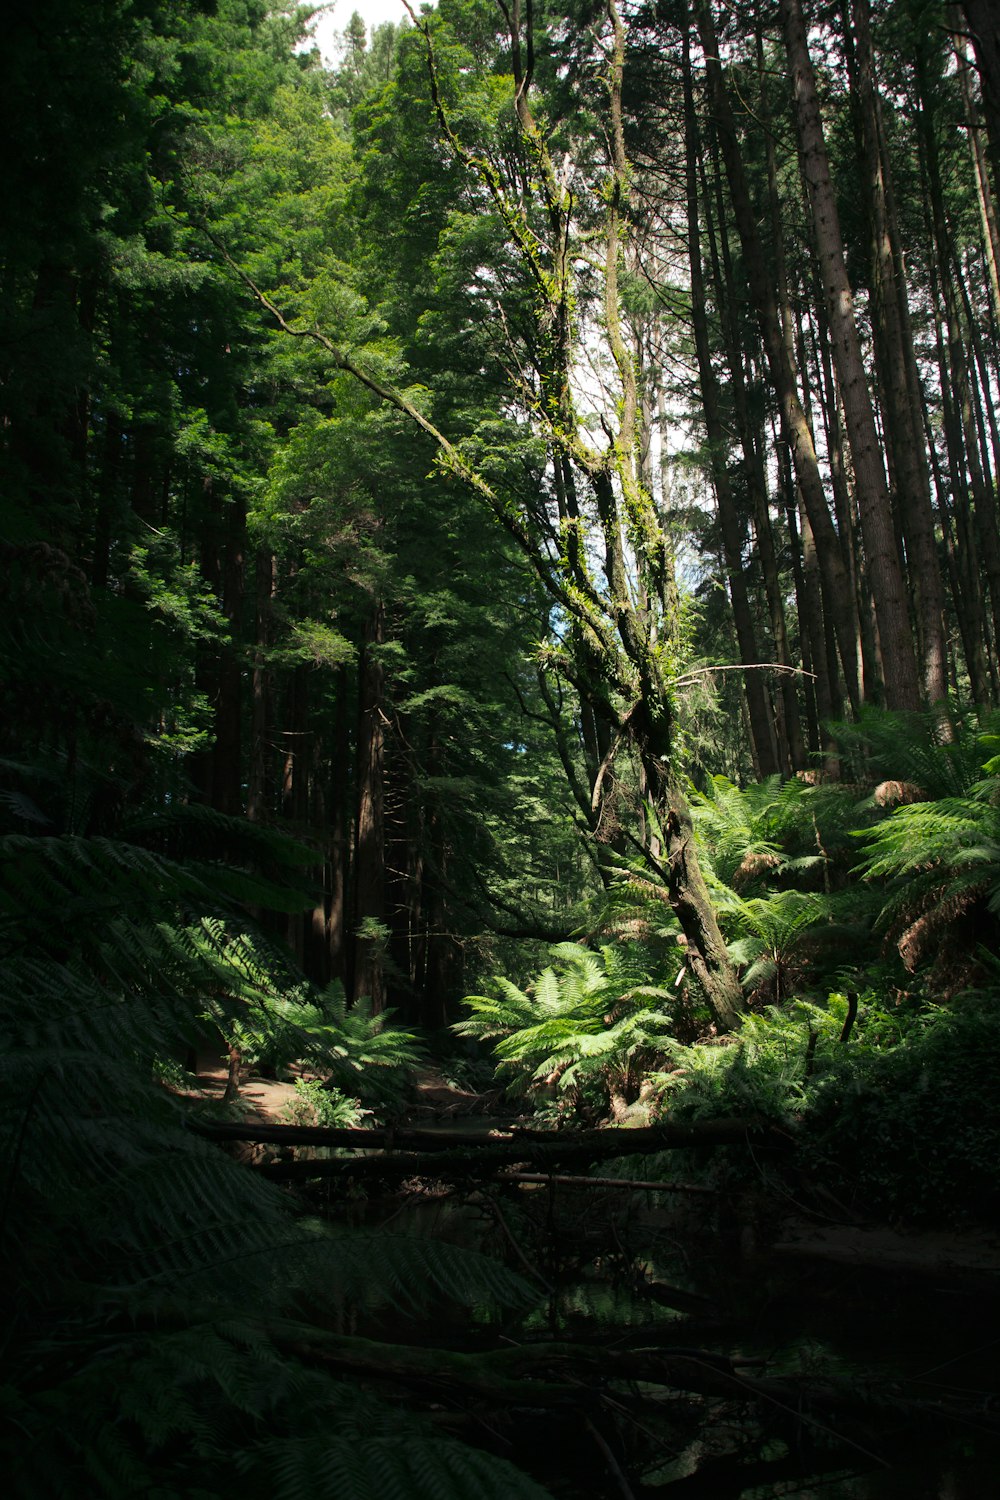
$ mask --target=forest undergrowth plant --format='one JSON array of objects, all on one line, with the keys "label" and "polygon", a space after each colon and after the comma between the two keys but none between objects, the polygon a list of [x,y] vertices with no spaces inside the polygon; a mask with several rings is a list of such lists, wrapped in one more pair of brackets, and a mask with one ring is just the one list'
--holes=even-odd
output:
[{"label": "forest undergrowth plant", "polygon": [[282,1110],[282,1119],[292,1124],[312,1125],[353,1128],[361,1125],[370,1113],[361,1106],[359,1101],[343,1094],[335,1087],[326,1085],[319,1079],[298,1077],[294,1084],[296,1095]]},{"label": "forest undergrowth plant", "polygon": [[751,1004],[779,1003],[823,982],[822,960],[835,961],[845,941],[864,944],[868,925],[862,920],[853,923],[843,920],[858,903],[819,893],[785,889],[763,896],[744,898],[733,892],[716,892],[724,930],[730,935],[729,954],[739,970],[742,984]]},{"label": "forest undergrowth plant", "polygon": [[767,895],[771,890],[806,887],[829,892],[845,885],[855,852],[850,833],[858,824],[859,787],[825,779],[810,773],[782,779],[776,775],[741,788],[722,776],[712,776],[703,790],[691,789],[694,827],[714,883],[749,897]]},{"label": "forest undergrowth plant", "polygon": [[699,1119],[730,1115],[760,1116],[773,1120],[787,1121],[804,1105],[814,1075],[828,1063],[842,1034],[849,1003],[844,995],[832,994],[824,1007],[799,999],[783,1007],[772,1005],[746,1016],[738,1034],[709,1046],[672,1043],[668,1049],[671,1067],[654,1075],[650,1080],[659,1111],[674,1119]]},{"label": "forest undergrowth plant", "polygon": [[713,1156],[713,1170],[766,1184],[800,1201],[876,1217],[938,1222],[947,1217],[995,1222],[1000,1212],[1000,1111],[991,1080],[1000,1064],[1000,1029],[995,990],[969,991],[944,1007],[916,994],[900,999],[888,998],[884,987],[852,996],[834,991],[823,1006],[800,1000],[747,1016],[738,1034],[709,1045],[669,1045],[670,1066],[649,1079],[657,1117],[676,1123],[739,1116],[779,1125],[794,1143],[794,1155],[762,1163],[741,1152]]},{"label": "forest undergrowth plant", "polygon": [[828,725],[841,759],[841,778],[849,784],[868,789],[872,805],[878,808],[966,795],[982,776],[983,743],[1000,733],[1000,716],[995,712],[977,715],[952,704],[904,714],[865,705],[855,723],[839,722]]},{"label": "forest undergrowth plant", "polygon": [[864,996],[857,1036],[848,1047],[837,1048],[812,1083],[796,1136],[803,1175],[823,1185],[858,1212],[909,1221],[934,1223],[978,1221],[993,1224],[1000,1222],[1000,1107],[994,1082],[1000,1065],[1000,998],[994,968],[991,985],[954,997],[947,1006],[913,998],[901,1006],[872,1005],[866,1022]]},{"label": "forest undergrowth plant", "polygon": [[868,883],[888,882],[877,927],[888,936],[910,973],[925,965],[950,992],[958,991],[983,974],[981,950],[994,951],[1000,927],[1000,756],[993,755],[983,763],[983,752],[996,749],[995,734],[979,739],[980,773],[962,793],[896,807],[877,827],[863,835],[865,849],[856,870]]},{"label": "forest undergrowth plant", "polygon": [[549,1103],[559,1119],[569,1112],[585,1115],[622,1117],[637,1100],[645,1074],[664,1052],[673,1025],[669,1007],[676,1002],[676,990],[658,984],[627,949],[608,945],[594,951],[574,943],[561,943],[550,950],[554,960],[524,992],[501,975],[494,978],[494,995],[467,995],[464,1003],[472,1013],[453,1027],[459,1035],[490,1044],[496,1061],[498,1078],[507,1079],[510,1092],[527,1098],[537,1107]]},{"label": "forest undergrowth plant", "polygon": [[294,1034],[304,1034],[314,1044],[317,1070],[323,1074],[329,1088],[384,1116],[399,1113],[410,1097],[415,1069],[424,1054],[416,1034],[394,1025],[391,1010],[374,1014],[370,999],[363,997],[349,1007],[342,982],[334,980],[324,987],[303,986],[284,1001],[279,1010]]},{"label": "forest undergrowth plant", "polygon": [[[156,1067],[196,1025],[199,1011],[218,1006],[262,1040],[269,1031],[254,1020],[262,994],[281,985],[227,959],[266,952],[236,906],[219,895],[226,871],[209,881],[197,867],[114,836],[53,835],[50,814],[32,824],[22,792],[3,803],[16,827],[0,836],[0,943],[6,980],[0,1007],[0,1146],[5,1164],[0,1201],[1,1309],[5,1371],[0,1403],[0,1451],[9,1494],[122,1499],[142,1493],[199,1497],[431,1497],[473,1494],[541,1500],[542,1490],[509,1464],[438,1435],[418,1415],[400,1413],[390,1360],[381,1376],[377,1351],[330,1332],[360,1305],[395,1307],[400,1321],[442,1297],[466,1306],[524,1305],[535,1293],[496,1261],[440,1242],[338,1233],[303,1216],[283,1192],[188,1129],[186,1105],[160,1083]],[[379,1047],[360,1020],[344,1057]]]}]

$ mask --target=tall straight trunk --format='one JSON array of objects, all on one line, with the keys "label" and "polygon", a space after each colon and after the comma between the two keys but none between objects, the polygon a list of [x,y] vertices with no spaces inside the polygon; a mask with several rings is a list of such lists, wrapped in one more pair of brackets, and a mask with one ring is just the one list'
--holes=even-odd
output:
[{"label": "tall straight trunk", "polygon": [[701,183],[717,307],[721,310],[725,333],[725,352],[729,370],[735,420],[743,457],[743,470],[752,500],[755,541],[772,636],[775,662],[787,669],[779,674],[778,689],[780,696],[775,715],[779,755],[785,772],[804,769],[807,761],[784,606],[784,596],[779,573],[771,518],[767,476],[763,455],[765,443],[762,423],[753,419],[748,391],[746,367],[752,364],[752,356],[744,350],[749,331],[740,327],[734,310],[738,304],[735,275],[730,253],[721,172],[714,132],[708,132],[712,154],[715,213],[702,157]]},{"label": "tall straight trunk", "polygon": [[[937,554],[934,519],[927,468],[923,452],[923,433],[909,397],[906,340],[910,330],[902,325],[901,304],[906,297],[905,284],[899,285],[896,271],[899,236],[891,178],[888,171],[870,25],[869,0],[850,0],[856,46],[851,82],[858,106],[867,203],[872,237],[872,265],[875,300],[875,340],[897,484],[897,508],[905,538],[910,576],[914,587],[923,690],[929,704],[945,699],[947,686],[944,628],[944,594]],[[845,36],[851,36],[845,15]]]},{"label": "tall straight trunk", "polygon": [[758,668],[760,657],[743,568],[740,522],[727,468],[727,439],[720,413],[721,405],[718,383],[712,363],[701,247],[697,186],[698,134],[695,112],[687,38],[685,34],[684,83],[688,245],[691,286],[691,305],[704,417],[736,635],[742,664],[750,669],[743,678],[755,760],[759,776],[766,777],[779,771],[772,715],[764,678]]},{"label": "tall straight trunk", "polygon": [[229,629],[229,641],[203,644],[195,677],[213,709],[213,744],[194,759],[193,776],[202,799],[215,810],[234,816],[242,813],[242,666],[240,656],[244,591],[244,566],[246,539],[245,510],[238,500],[219,500],[209,479],[202,484],[205,512],[202,522],[200,562],[201,573],[218,598]]},{"label": "tall straight trunk", "polygon": [[384,605],[378,600],[365,627],[359,666],[359,726],[357,750],[357,804],[354,869],[354,933],[353,1000],[369,996],[374,1015],[385,1009],[385,982],[383,970],[383,935],[385,916],[384,758],[384,670],[378,649],[384,641]]},{"label": "tall straight trunk", "polygon": [[973,371],[979,378],[972,381],[973,401],[985,484],[994,501],[1000,468],[1000,432],[990,386],[990,374],[980,329],[961,267],[956,264],[954,268],[955,282],[961,301],[968,344],[971,348]]},{"label": "tall straight trunk", "polygon": [[[297,664],[292,670],[286,686],[282,734],[283,754],[281,797],[282,817],[291,824],[295,837],[304,837],[308,825],[311,796],[313,737],[309,730],[309,669],[303,664]],[[287,935],[289,944],[301,965],[305,966],[309,918],[305,912],[292,912],[287,918]]]},{"label": "tall straight trunk", "polygon": [[910,711],[920,707],[920,689],[909,617],[906,586],[896,547],[890,499],[854,312],[853,295],[847,274],[843,243],[800,0],[779,0],[804,174],[809,192],[813,224],[854,470],[865,555],[879,629],[887,706]]},{"label": "tall straight trunk", "polygon": [[974,48],[980,81],[983,111],[990,148],[995,191],[1000,191],[1000,24],[997,17],[995,0],[962,0],[962,7],[967,18]]},{"label": "tall straight trunk", "polygon": [[977,104],[975,99],[966,37],[961,32],[961,23],[956,6],[949,7],[949,23],[952,28],[953,42],[962,94],[965,118],[975,178],[980,219],[994,317],[1000,320],[1000,226],[997,219],[996,200],[990,180],[979,122]]},{"label": "tall straight trunk", "polygon": [[351,784],[349,716],[348,670],[343,664],[337,670],[337,694],[332,727],[328,793],[329,823],[330,827],[325,884],[327,896],[326,941],[330,977],[346,982],[347,946],[347,872],[350,822],[348,790]]},{"label": "tall straight trunk", "polygon": [[747,183],[745,171],[720,60],[709,0],[697,0],[697,21],[704,53],[708,88],[753,302],[760,324],[771,382],[777,395],[783,430],[816,543],[825,601],[833,619],[840,658],[852,705],[858,702],[856,635],[849,584],[827,501],[811,431],[798,394],[794,364],[786,340]]},{"label": "tall straight trunk", "polygon": [[242,721],[243,677],[241,658],[242,621],[245,580],[246,518],[242,503],[234,499],[227,508],[223,557],[223,608],[231,638],[220,650],[219,690],[213,772],[214,806],[234,817],[243,811]]},{"label": "tall straight trunk", "polygon": [[425,884],[424,900],[426,911],[425,938],[426,951],[424,984],[421,999],[421,1024],[429,1030],[439,1030],[448,1023],[447,1002],[448,995],[459,994],[461,950],[449,931],[444,892],[449,873],[449,850],[445,825],[439,811],[435,809],[428,820],[430,862],[433,867]]},{"label": "tall straight trunk", "polygon": [[[839,719],[843,717],[843,700],[837,668],[836,642],[831,626],[830,611],[823,600],[824,606],[817,616],[822,622],[822,637],[827,701],[823,714],[824,719]],[[797,321],[794,337],[797,367],[801,373],[802,401],[810,431],[817,432],[810,391],[822,389],[819,370],[810,371],[804,324],[801,319]],[[853,580],[854,574],[851,565],[851,532],[848,499],[845,491],[843,509],[838,517],[838,538],[846,577]],[[808,516],[804,509],[800,486],[798,491],[801,532],[807,563],[810,549],[818,583],[821,576],[815,550],[815,542]],[[837,484],[832,483],[835,508],[837,504]]]},{"label": "tall straight trunk", "polygon": [[806,728],[810,753],[815,756],[821,749],[820,714],[830,712],[830,690],[826,675],[826,658],[823,649],[822,602],[820,590],[817,586],[815,550],[807,517],[805,538],[799,535],[799,501],[791,458],[786,445],[781,444],[778,453],[778,480],[789,534],[800,641],[800,652],[805,676]]},{"label": "tall straight trunk", "polygon": [[842,706],[830,669],[831,663],[828,647],[828,635],[819,586],[819,565],[815,543],[808,515],[802,502],[801,491],[797,491],[798,515],[801,543],[802,567],[805,588],[805,631],[809,638],[810,654],[815,683],[816,706],[821,725],[841,716]]},{"label": "tall straight trunk", "polygon": [[939,502],[946,563],[955,607],[955,615],[972,698],[977,707],[985,707],[990,700],[985,644],[987,634],[980,581],[978,571],[968,567],[969,550],[963,550],[956,537],[957,524],[953,523],[946,499],[946,485],[941,469],[928,414],[925,408],[925,433]]},{"label": "tall straight trunk", "polygon": [[269,549],[261,547],[256,552],[254,578],[255,641],[251,681],[251,715],[247,805],[247,816],[253,821],[262,821],[271,809],[273,792],[270,773],[271,760],[270,745],[273,684],[267,657],[272,631],[272,605],[275,588],[275,559]]},{"label": "tall straight trunk", "polygon": [[931,225],[932,288],[938,295],[931,300],[943,310],[948,369],[942,368],[942,395],[946,416],[946,437],[952,469],[956,506],[971,493],[976,532],[975,549],[986,578],[993,629],[994,650],[1000,642],[1000,535],[997,524],[995,500],[982,464],[975,422],[974,400],[955,275],[953,245],[946,214],[937,145],[928,104],[929,92],[925,60],[921,51],[917,59],[917,78],[921,96],[918,107],[918,133]]},{"label": "tall straight trunk", "polygon": [[329,803],[324,750],[319,732],[314,732],[310,739],[308,778],[308,805],[306,815],[310,834],[318,843],[318,859],[314,874],[319,895],[303,918],[305,966],[306,974],[317,984],[325,986],[331,978],[330,956],[327,939],[329,852],[331,838],[330,819],[332,810]]}]

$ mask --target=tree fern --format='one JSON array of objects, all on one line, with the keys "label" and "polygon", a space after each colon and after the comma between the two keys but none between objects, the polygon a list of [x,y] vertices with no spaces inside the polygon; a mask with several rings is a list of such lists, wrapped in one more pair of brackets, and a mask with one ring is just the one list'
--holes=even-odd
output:
[{"label": "tree fern", "polygon": [[691,804],[699,841],[710,857],[710,867],[717,879],[727,886],[739,889],[764,874],[780,868],[785,857],[774,837],[772,814],[780,794],[781,778],[775,775],[741,790],[725,776],[711,777],[703,793],[692,789]]},{"label": "tree fern", "polygon": [[655,985],[634,954],[609,944],[596,952],[572,943],[562,943],[550,949],[555,962],[540,973],[527,994],[502,977],[495,979],[496,995],[465,997],[471,1014],[453,1028],[461,1035],[491,1042],[499,1076],[507,1079],[512,1090],[536,1099],[553,1096],[564,1106],[581,1107],[590,1092],[600,1112],[636,1099],[643,1066],[661,1054],[672,1025],[669,1008],[674,999],[674,989]]},{"label": "tree fern", "polygon": [[742,985],[753,999],[778,1002],[790,996],[819,945],[845,935],[842,926],[832,927],[834,904],[828,896],[783,889],[766,897],[742,898],[734,892],[725,893],[721,903],[722,920],[727,931],[736,934],[729,945],[730,956],[740,968]]},{"label": "tree fern", "polygon": [[946,713],[939,706],[917,713],[902,714],[865,706],[856,724],[838,723],[830,726],[844,761],[846,779],[873,789],[884,784],[898,784],[908,789],[901,797],[887,790],[889,801],[933,800],[967,795],[980,777],[983,760],[982,738],[1000,732],[1000,716],[995,712],[980,719],[951,707]]},{"label": "tree fern", "polygon": [[857,868],[867,881],[889,883],[879,922],[881,927],[892,935],[907,967],[912,970],[932,953],[956,980],[971,973],[975,942],[995,937],[1000,909],[1000,776],[993,774],[973,785],[967,795],[898,807],[865,838],[866,848]]}]

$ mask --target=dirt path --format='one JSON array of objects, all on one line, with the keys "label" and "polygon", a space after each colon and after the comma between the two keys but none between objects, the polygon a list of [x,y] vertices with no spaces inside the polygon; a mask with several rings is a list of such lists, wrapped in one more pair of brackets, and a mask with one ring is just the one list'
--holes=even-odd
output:
[{"label": "dirt path", "polygon": [[[420,1069],[416,1076],[412,1103],[403,1116],[406,1121],[418,1125],[461,1120],[466,1117],[481,1115],[485,1107],[492,1112],[496,1103],[494,1096],[482,1096],[451,1083],[439,1069],[429,1065]],[[274,1124],[289,1123],[287,1112],[290,1105],[302,1099],[293,1082],[297,1071],[293,1067],[291,1081],[273,1081],[253,1075],[240,1084],[240,1100],[248,1120]],[[223,1061],[199,1058],[196,1089],[186,1095],[193,1100],[222,1102],[229,1071]]]},{"label": "dirt path", "polygon": [[[301,1099],[293,1081],[288,1082],[252,1077],[240,1085],[239,1096],[248,1120],[276,1124],[289,1122],[285,1111],[295,1101]],[[198,1088],[187,1093],[187,1097],[206,1102],[223,1102],[229,1070],[221,1064],[201,1066],[195,1076]]]}]

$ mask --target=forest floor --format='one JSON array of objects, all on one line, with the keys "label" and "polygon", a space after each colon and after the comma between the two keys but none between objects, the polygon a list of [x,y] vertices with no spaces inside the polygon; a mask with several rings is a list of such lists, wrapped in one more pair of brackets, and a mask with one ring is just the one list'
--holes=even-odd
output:
[{"label": "forest floor", "polygon": [[[417,1073],[412,1101],[405,1113],[405,1122],[414,1125],[449,1121],[483,1113],[484,1108],[492,1110],[495,1100],[493,1095],[482,1095],[462,1087],[449,1080],[442,1071],[431,1066],[426,1066]],[[240,1082],[240,1100],[247,1120],[275,1124],[288,1123],[288,1110],[302,1099],[295,1086],[295,1077],[313,1077],[307,1070],[292,1068],[288,1080],[272,1080],[252,1074]],[[187,1097],[205,1102],[222,1101],[228,1080],[228,1065],[224,1059],[199,1056],[195,1076],[197,1088],[187,1091]],[[484,1119],[484,1133],[488,1126]]]}]

